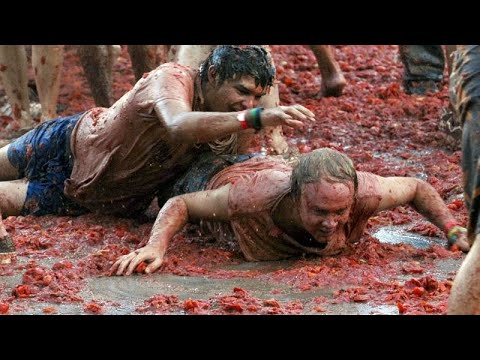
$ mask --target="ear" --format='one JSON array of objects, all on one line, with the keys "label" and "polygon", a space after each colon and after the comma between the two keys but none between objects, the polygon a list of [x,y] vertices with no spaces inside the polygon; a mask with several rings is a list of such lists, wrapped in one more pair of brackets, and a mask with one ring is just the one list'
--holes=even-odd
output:
[{"label": "ear", "polygon": [[209,65],[211,66],[208,69],[208,81],[213,84],[216,84],[216,71],[213,65]]}]

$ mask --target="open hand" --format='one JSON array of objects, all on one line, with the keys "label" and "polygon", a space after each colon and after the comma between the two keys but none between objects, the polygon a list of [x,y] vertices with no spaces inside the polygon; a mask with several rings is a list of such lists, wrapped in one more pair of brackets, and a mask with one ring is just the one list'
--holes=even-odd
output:
[{"label": "open hand", "polygon": [[299,129],[303,128],[306,121],[314,121],[315,117],[313,113],[302,105],[296,104],[297,105],[285,106],[280,106],[273,108],[269,108],[262,111],[261,116],[261,120],[262,126],[273,126],[284,125]]},{"label": "open hand", "polygon": [[163,263],[163,255],[159,252],[158,248],[147,245],[144,247],[136,250],[126,255],[121,256],[112,266],[110,272],[111,275],[130,275],[137,267],[137,266],[143,262],[149,263],[149,265],[145,268],[144,272],[147,274],[151,273],[158,269]]}]

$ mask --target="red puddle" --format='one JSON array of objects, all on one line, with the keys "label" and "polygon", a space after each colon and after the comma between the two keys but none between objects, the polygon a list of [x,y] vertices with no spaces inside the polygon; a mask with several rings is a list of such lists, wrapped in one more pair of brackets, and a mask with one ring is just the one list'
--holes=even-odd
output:
[{"label": "red puddle", "polygon": [[[402,66],[397,60],[398,46],[336,46],[336,56],[348,82],[342,98],[317,98],[321,78],[312,52],[306,47],[273,45],[272,52],[277,68],[282,104],[301,103],[314,112],[317,120],[308,131],[285,130],[290,142],[302,152],[325,146],[340,150],[352,157],[358,170],[369,171],[385,176],[416,176],[423,173],[445,200],[461,194],[460,152],[446,150],[445,136],[437,127],[442,109],[448,104],[448,94],[445,85],[441,93],[425,96],[408,96],[400,88]],[[345,254],[336,257],[300,259],[289,264],[285,269],[272,272],[219,270],[223,266],[241,263],[243,259],[239,250],[213,243],[209,237],[201,236],[196,227],[190,226],[172,240],[162,272],[185,276],[206,276],[216,278],[256,278],[304,291],[327,286],[336,289],[332,298],[317,297],[305,302],[279,303],[274,296],[282,291],[274,291],[270,300],[257,299],[241,288],[232,289],[231,293],[206,300],[195,299],[179,300],[175,294],[154,295],[135,311],[139,313],[235,314],[299,314],[308,306],[315,312],[324,313],[328,303],[356,302],[374,305],[383,304],[396,305],[402,314],[444,314],[453,275],[443,282],[425,274],[440,259],[461,257],[461,253],[448,251],[438,246],[425,250],[417,250],[408,245],[383,245],[366,233],[361,243],[351,247]],[[79,217],[8,217],[5,223],[15,242],[20,256],[28,259],[26,265],[15,264],[0,267],[0,275],[22,274],[22,280],[12,288],[0,288],[0,313],[12,314],[23,311],[29,302],[45,302],[44,313],[57,313],[52,303],[81,303],[86,313],[103,314],[108,307],[117,305],[111,302],[93,302],[78,295],[89,277],[108,275],[109,268],[116,258],[143,244],[147,238],[153,222],[140,223],[132,220],[86,215]],[[70,115],[92,107],[93,103],[75,52],[67,46],[59,102],[66,107],[60,115]],[[367,230],[371,234],[378,226],[408,224],[407,230],[429,236],[444,236],[409,207],[402,207],[392,211],[383,212],[370,220]],[[122,47],[121,57],[115,68],[113,97],[118,98],[134,84],[126,47]],[[466,223],[466,210],[461,200],[452,200],[447,203],[461,225]],[[0,138],[7,137],[17,126],[9,117],[0,117]],[[54,259],[51,268],[39,266],[37,261],[46,258]],[[395,279],[406,275],[412,279],[405,282]]]}]

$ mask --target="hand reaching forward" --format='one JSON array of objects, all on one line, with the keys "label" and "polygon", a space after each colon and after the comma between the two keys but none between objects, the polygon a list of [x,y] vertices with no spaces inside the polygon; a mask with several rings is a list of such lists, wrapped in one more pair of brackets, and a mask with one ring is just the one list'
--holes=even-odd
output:
[{"label": "hand reaching forward", "polygon": [[112,266],[110,272],[111,275],[131,275],[133,271],[137,268],[137,266],[143,262],[149,263],[149,265],[145,268],[144,272],[147,274],[151,273],[158,269],[163,263],[163,254],[159,253],[158,247],[147,245],[144,247],[136,250],[126,255],[121,256]]},{"label": "hand reaching forward", "polygon": [[273,108],[264,109],[261,114],[261,120],[262,126],[273,126],[284,125],[299,129],[304,128],[304,122],[308,120],[311,121],[315,121],[315,117],[313,113],[309,110],[303,106],[296,104],[298,105],[284,106],[280,106]]},{"label": "hand reaching forward", "polygon": [[458,248],[464,252],[468,252],[470,250],[470,246],[467,237],[467,230],[464,228],[460,226],[455,226],[447,235],[449,246],[450,244],[449,248],[451,249],[455,246],[459,247]]}]

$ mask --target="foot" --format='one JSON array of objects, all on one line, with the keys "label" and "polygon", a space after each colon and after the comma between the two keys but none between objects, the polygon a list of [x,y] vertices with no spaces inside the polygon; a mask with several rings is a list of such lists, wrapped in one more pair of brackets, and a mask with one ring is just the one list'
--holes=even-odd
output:
[{"label": "foot", "polygon": [[321,87],[320,96],[325,97],[338,97],[342,95],[344,87],[346,86],[346,81],[343,75],[340,73],[328,78],[322,78],[322,82]]},{"label": "foot", "polygon": [[404,92],[410,95],[423,95],[429,92],[434,93],[438,92],[439,90],[440,83],[433,80],[423,80],[415,81],[411,80],[407,80],[403,82]]}]

